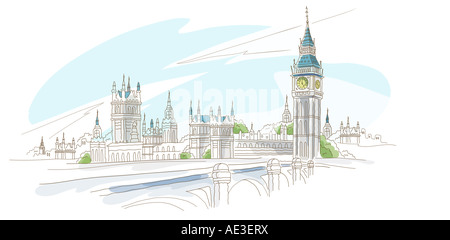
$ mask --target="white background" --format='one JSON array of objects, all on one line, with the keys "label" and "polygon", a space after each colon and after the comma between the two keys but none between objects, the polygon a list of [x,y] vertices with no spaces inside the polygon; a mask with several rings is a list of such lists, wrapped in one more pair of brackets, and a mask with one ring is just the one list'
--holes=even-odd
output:
[{"label": "white background", "polygon": [[[450,188],[448,142],[448,99],[450,83],[447,74],[450,37],[447,24],[450,20],[448,12],[449,4],[445,1],[164,1],[156,3],[148,1],[1,1],[0,6],[1,133],[0,170],[0,218],[85,218],[89,219],[146,218],[288,219],[450,219]],[[310,18],[318,19],[356,8],[353,12],[315,26],[314,37],[320,40],[320,59],[333,63],[356,63],[373,67],[385,75],[391,85],[391,98],[386,110],[371,127],[372,132],[383,133],[383,138],[398,145],[395,150],[377,154],[375,163],[353,170],[331,170],[317,176],[301,188],[283,191],[277,196],[245,202],[240,206],[210,210],[187,211],[182,213],[162,210],[155,212],[127,210],[105,204],[87,192],[70,191],[51,197],[38,196],[35,191],[41,175],[46,173],[39,168],[31,169],[24,163],[10,162],[21,143],[21,133],[29,129],[28,110],[33,98],[44,83],[59,69],[86,51],[120,34],[155,22],[176,18],[189,18],[192,22],[182,31],[191,31],[208,27],[228,25],[262,25],[285,28],[303,24],[305,4],[310,10]]]}]

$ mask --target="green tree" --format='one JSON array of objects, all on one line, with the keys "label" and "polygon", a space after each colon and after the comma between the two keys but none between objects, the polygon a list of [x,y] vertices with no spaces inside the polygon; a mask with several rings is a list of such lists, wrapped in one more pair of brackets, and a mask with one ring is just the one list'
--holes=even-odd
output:
[{"label": "green tree", "polygon": [[180,159],[190,159],[191,158],[191,154],[187,152],[182,152],[180,155]]},{"label": "green tree", "polygon": [[[288,125],[287,124],[286,131],[287,131],[287,135],[293,135],[293,123],[292,123]],[[275,132],[279,135],[281,134],[281,124],[279,125],[278,126],[274,128]]]},{"label": "green tree", "polygon": [[293,123],[292,123],[288,125],[287,128],[287,135],[293,135]]},{"label": "green tree", "polygon": [[204,159],[211,159],[211,150],[209,149],[207,150],[206,150],[205,154],[201,157]]},{"label": "green tree", "polygon": [[245,124],[238,123],[234,123],[233,133],[235,134],[239,134],[239,132],[246,133],[248,133],[248,129]]},{"label": "green tree", "polygon": [[320,138],[320,153],[323,159],[324,158],[336,158],[339,156],[339,152],[328,142],[327,143],[326,139],[324,135],[321,135]]},{"label": "green tree", "polygon": [[89,153],[87,153],[77,162],[80,164],[87,164],[91,163],[91,158]]}]

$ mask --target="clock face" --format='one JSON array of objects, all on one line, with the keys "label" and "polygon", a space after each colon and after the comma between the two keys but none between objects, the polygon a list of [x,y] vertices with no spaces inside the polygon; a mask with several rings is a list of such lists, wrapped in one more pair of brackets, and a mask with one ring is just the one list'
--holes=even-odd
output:
[{"label": "clock face", "polygon": [[318,89],[320,88],[320,80],[316,80],[315,85],[317,90]]},{"label": "clock face", "polygon": [[308,79],[305,77],[301,77],[297,79],[297,86],[301,89],[305,89],[308,85]]}]

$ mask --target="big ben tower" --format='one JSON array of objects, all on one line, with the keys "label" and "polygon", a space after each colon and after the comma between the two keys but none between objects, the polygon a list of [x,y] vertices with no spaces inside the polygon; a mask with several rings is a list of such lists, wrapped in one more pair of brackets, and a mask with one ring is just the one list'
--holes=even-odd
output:
[{"label": "big ben tower", "polygon": [[293,108],[293,136],[294,140],[293,153],[293,157],[308,160],[312,160],[319,156],[320,152],[321,116],[321,100],[323,97],[323,72],[322,63],[317,61],[316,54],[315,40],[311,36],[308,15],[308,10],[306,7],[306,27],[303,39],[300,39],[299,53],[299,57],[296,62],[294,58],[294,63],[291,69],[292,86]]}]

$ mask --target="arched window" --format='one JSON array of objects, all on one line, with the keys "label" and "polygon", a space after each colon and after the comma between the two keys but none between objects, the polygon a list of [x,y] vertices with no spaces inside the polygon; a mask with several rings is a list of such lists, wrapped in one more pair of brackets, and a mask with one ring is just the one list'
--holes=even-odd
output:
[{"label": "arched window", "polygon": [[158,152],[159,151],[159,147],[157,146],[155,151]]},{"label": "arched window", "polygon": [[114,156],[114,154],[111,154],[111,160],[109,161],[114,162],[115,161]]},{"label": "arched window", "polygon": [[165,150],[165,148],[163,146],[161,152],[164,152]]},{"label": "arched window", "polygon": [[170,156],[171,155],[167,154],[167,159],[170,160]]},{"label": "arched window", "polygon": [[127,161],[130,161],[130,153],[128,151],[127,156]]},{"label": "arched window", "polygon": [[307,157],[308,153],[307,155],[308,149],[308,147],[306,141],[304,144],[304,156]]},{"label": "arched window", "polygon": [[138,151],[137,158],[137,160],[141,160],[141,155],[140,151]]},{"label": "arched window", "polygon": [[138,160],[136,158],[136,152],[134,152],[133,155],[133,161],[134,161]]},{"label": "arched window", "polygon": [[173,159],[177,159],[175,152],[173,155]]},{"label": "arched window", "polygon": [[175,146],[173,146],[172,149],[173,152],[175,152]]},{"label": "arched window", "polygon": [[156,155],[156,160],[159,160],[159,155]]},{"label": "arched window", "polygon": [[132,111],[132,113],[135,113],[133,114],[137,113],[136,108],[137,107],[133,106]]},{"label": "arched window", "polygon": [[162,154],[162,160],[165,160],[165,156],[166,155]]},{"label": "arched window", "polygon": [[241,144],[239,143],[237,147],[240,148],[241,148]]},{"label": "arched window", "polygon": [[300,142],[300,156],[303,156],[303,144],[304,143]]},{"label": "arched window", "polygon": [[120,160],[125,161],[125,155],[126,154],[122,153],[122,159]]}]

